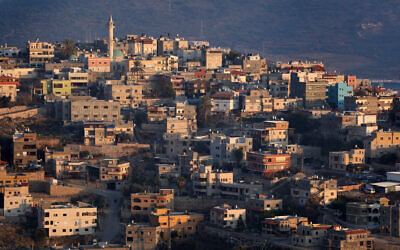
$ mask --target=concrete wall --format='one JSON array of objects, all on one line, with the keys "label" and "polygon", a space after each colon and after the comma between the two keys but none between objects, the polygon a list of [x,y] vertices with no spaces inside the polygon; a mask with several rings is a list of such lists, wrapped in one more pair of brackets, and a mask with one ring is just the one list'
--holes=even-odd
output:
[{"label": "concrete wall", "polygon": [[69,196],[79,194],[79,193],[84,190],[82,188],[72,187],[67,186],[50,184],[50,182],[46,181],[32,181],[34,182],[29,182],[29,192],[42,193],[48,194],[49,195],[55,197]]},{"label": "concrete wall", "polygon": [[131,143],[133,144],[125,143],[121,143],[117,145],[90,146],[88,145],[70,144],[65,146],[67,152],[69,150],[77,152],[83,151],[87,151],[91,154],[93,155],[98,154],[102,154],[108,157],[117,158],[119,158],[123,156],[128,156],[132,154],[137,152],[142,149],[150,149],[150,145],[148,144],[143,144]]},{"label": "concrete wall", "polygon": [[220,205],[224,203],[227,203],[231,205],[237,205],[244,208],[245,206],[245,201],[231,199],[217,198],[201,198],[181,197],[175,197],[174,201],[174,205],[175,211],[183,211],[187,210],[189,211],[204,212],[209,212],[210,209],[215,206]]},{"label": "concrete wall", "polygon": [[10,113],[4,114],[0,114],[0,119],[9,118],[14,119],[18,118],[22,119],[26,119],[34,116],[38,114],[39,113],[39,109],[37,108],[31,108],[33,109],[28,109],[21,111],[17,111]]}]

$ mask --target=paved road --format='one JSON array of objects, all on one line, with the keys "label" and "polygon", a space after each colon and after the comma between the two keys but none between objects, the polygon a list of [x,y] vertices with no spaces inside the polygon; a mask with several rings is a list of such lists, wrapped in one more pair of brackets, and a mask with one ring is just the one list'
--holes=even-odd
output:
[{"label": "paved road", "polygon": [[120,216],[120,212],[122,201],[123,196],[121,192],[115,191],[90,188],[86,186],[76,185],[74,184],[64,183],[72,187],[82,188],[86,192],[95,194],[106,198],[108,206],[106,208],[106,216],[102,223],[103,227],[101,232],[98,233],[99,241],[112,243],[117,239],[121,232]]}]

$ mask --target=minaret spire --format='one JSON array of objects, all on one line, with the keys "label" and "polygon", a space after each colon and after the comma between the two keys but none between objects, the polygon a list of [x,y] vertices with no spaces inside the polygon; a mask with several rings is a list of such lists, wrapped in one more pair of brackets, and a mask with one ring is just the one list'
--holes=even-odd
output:
[{"label": "minaret spire", "polygon": [[109,54],[110,60],[113,60],[114,41],[113,32],[115,27],[113,22],[112,15],[110,15],[109,24],[108,22],[109,36]]}]

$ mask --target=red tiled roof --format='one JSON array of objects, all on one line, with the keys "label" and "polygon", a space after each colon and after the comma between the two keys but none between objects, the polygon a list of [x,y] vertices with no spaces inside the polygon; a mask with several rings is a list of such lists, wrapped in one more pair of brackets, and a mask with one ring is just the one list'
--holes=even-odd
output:
[{"label": "red tiled roof", "polygon": [[363,229],[359,229],[355,230],[351,230],[345,231],[346,233],[346,235],[355,234],[357,234],[366,233],[367,231]]}]

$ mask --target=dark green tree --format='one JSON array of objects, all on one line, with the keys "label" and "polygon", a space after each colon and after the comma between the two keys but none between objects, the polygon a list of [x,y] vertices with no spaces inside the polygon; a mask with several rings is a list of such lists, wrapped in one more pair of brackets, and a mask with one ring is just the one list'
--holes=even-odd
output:
[{"label": "dark green tree", "polygon": [[67,59],[72,55],[76,53],[76,47],[72,39],[65,39],[61,45],[60,54],[61,59]]}]

